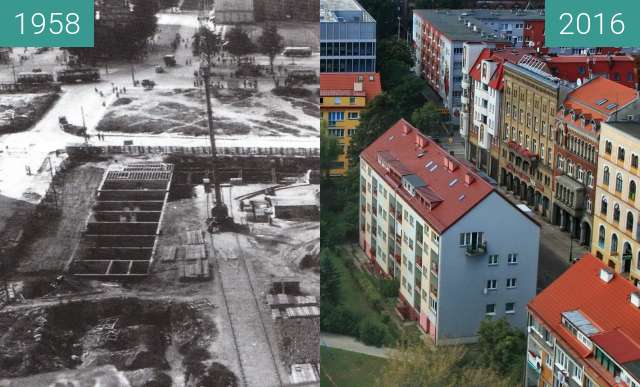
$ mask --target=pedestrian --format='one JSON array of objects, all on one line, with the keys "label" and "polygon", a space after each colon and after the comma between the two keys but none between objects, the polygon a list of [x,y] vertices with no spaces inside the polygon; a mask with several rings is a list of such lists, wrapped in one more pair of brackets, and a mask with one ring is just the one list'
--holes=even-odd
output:
[{"label": "pedestrian", "polygon": [[126,95],[127,89],[126,91],[126,87],[123,87],[123,90]]},{"label": "pedestrian", "polygon": [[104,97],[104,95],[102,91],[99,91],[100,96],[103,97]]},{"label": "pedestrian", "polygon": [[247,81],[248,80],[244,79],[244,88],[247,88]]}]

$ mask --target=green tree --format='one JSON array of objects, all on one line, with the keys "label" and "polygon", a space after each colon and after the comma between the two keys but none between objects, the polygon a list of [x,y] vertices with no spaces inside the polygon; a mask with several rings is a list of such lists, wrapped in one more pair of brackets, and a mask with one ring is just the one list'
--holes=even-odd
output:
[{"label": "green tree", "polygon": [[261,35],[258,39],[258,47],[260,52],[268,56],[270,64],[270,69],[272,74],[274,71],[274,61],[277,55],[281,53],[284,48],[284,40],[282,36],[278,33],[277,25],[270,23],[265,26]]},{"label": "green tree", "polygon": [[424,90],[427,86],[426,82],[422,79],[415,76],[411,76],[390,91],[389,93],[396,106],[397,109],[402,118],[409,118],[413,112],[425,102],[423,95]]},{"label": "green tree", "polygon": [[321,120],[320,141],[320,167],[323,175],[327,176],[329,171],[339,155],[341,150],[336,138],[329,134],[327,122],[326,120]]},{"label": "green tree", "polygon": [[389,37],[396,36],[397,32],[397,26],[398,8],[394,3],[394,1],[386,0],[360,0],[361,4],[376,21],[376,30],[378,39],[381,39]]},{"label": "green tree", "polygon": [[382,89],[391,91],[398,85],[404,82],[412,76],[410,67],[404,61],[393,59],[391,59],[384,62],[380,71]]},{"label": "green tree", "polygon": [[384,368],[378,385],[382,387],[386,386],[409,387],[457,387],[462,386],[485,387],[509,387],[515,385],[511,381],[503,379],[492,370],[471,365],[466,361],[467,349],[460,346],[430,347],[421,342],[407,346],[404,346],[393,352],[389,361]]},{"label": "green tree", "polygon": [[220,34],[213,31],[203,26],[199,28],[193,36],[192,43],[192,52],[194,56],[198,56],[202,52],[207,53],[212,56],[217,55],[220,51],[222,47],[222,38]]},{"label": "green tree", "polygon": [[320,254],[321,296],[321,302],[323,306],[329,304],[336,305],[338,302],[340,289],[339,274],[336,269],[331,257],[331,253],[329,249],[322,249]]},{"label": "green tree", "polygon": [[369,103],[362,112],[360,122],[352,137],[348,152],[351,165],[359,165],[359,156],[362,151],[380,136],[383,132],[387,130],[402,117],[401,113],[397,110],[397,106],[391,95],[387,92],[383,92]]},{"label": "green tree", "polygon": [[377,56],[377,65],[380,72],[382,72],[387,69],[385,65],[391,61],[397,61],[404,64],[409,68],[413,67],[415,63],[413,51],[410,45],[406,41],[389,38],[383,39],[377,42],[376,54]]},{"label": "green tree", "polygon": [[367,318],[360,323],[358,331],[358,337],[360,341],[367,345],[371,345],[379,347],[383,345],[388,335],[387,327],[377,320],[371,318]]},{"label": "green tree", "polygon": [[516,381],[523,371],[524,358],[526,350],[526,338],[523,332],[510,326],[508,322],[504,319],[494,320],[486,319],[481,324],[478,332],[479,338],[478,344],[485,366],[493,369],[502,375],[514,377]]},{"label": "green tree", "polygon": [[434,135],[442,131],[442,116],[439,111],[438,105],[428,100],[424,105],[413,112],[411,119],[412,124],[418,128],[423,133],[427,135]]},{"label": "green tree", "polygon": [[225,36],[226,40],[225,49],[228,52],[233,56],[239,61],[240,57],[247,55],[251,53],[255,52],[255,46],[251,40],[248,34],[243,30],[241,26],[235,25]]}]

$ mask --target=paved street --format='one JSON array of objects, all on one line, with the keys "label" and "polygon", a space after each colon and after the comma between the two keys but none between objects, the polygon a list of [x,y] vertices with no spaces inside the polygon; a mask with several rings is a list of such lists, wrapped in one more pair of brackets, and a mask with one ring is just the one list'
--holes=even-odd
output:
[{"label": "paved street", "polygon": [[[541,224],[539,261],[538,272],[538,291],[542,290],[565,271],[569,266],[569,251],[574,259],[579,257],[584,253],[589,251],[588,246],[580,246],[577,240],[571,241],[568,233],[561,231],[559,227],[549,223],[532,210],[529,214]],[[523,202],[515,198],[512,194],[502,191],[513,203],[520,204]]]},{"label": "paved street", "polygon": [[388,358],[391,350],[387,348],[381,348],[369,346],[357,341],[353,337],[329,333],[321,332],[321,346],[340,349],[372,356],[384,358]]}]

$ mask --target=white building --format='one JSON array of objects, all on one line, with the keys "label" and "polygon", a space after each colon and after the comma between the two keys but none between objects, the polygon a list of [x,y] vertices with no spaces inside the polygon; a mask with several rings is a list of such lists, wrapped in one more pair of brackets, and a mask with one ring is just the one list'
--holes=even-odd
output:
[{"label": "white building", "polygon": [[215,16],[217,24],[227,24],[248,23],[252,23],[254,20],[254,5],[253,0],[215,0]]},{"label": "white building", "polygon": [[432,337],[437,344],[475,342],[480,322],[487,317],[506,318],[514,327],[526,327],[526,303],[535,296],[539,242],[539,225],[505,198],[490,184],[404,120],[401,120],[361,153],[360,245],[381,274],[400,279],[400,312],[408,318],[419,320],[421,329]]}]

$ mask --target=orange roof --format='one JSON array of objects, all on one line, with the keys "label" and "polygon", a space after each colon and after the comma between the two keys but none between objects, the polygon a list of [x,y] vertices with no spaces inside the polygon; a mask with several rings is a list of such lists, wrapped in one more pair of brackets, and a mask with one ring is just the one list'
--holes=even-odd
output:
[{"label": "orange roof", "polygon": [[[361,157],[390,185],[397,188],[396,192],[424,219],[440,234],[456,222],[492,192],[496,192],[493,187],[462,162],[457,160],[437,144],[423,135],[406,121],[401,119],[362,152]],[[418,183],[416,195],[412,196],[402,188],[400,182],[392,180],[391,172],[398,176],[412,179]],[[451,169],[443,164],[451,161],[455,167]],[[388,165],[389,170],[379,163],[381,159]],[[464,182],[471,177],[470,184]],[[422,146],[416,145],[422,141]],[[418,186],[423,182],[425,186]]]},{"label": "orange roof", "polygon": [[573,351],[584,357],[588,357],[591,351],[576,339],[561,323],[561,314],[565,312],[578,311],[599,331],[589,338],[602,348],[620,364],[640,360],[640,310],[630,303],[630,294],[639,290],[618,274],[614,274],[612,280],[607,283],[600,279],[600,271],[606,267],[600,260],[587,252],[583,257],[532,300],[528,306],[529,310],[543,322],[545,326],[567,343]]},{"label": "orange roof", "polygon": [[370,72],[366,73],[320,73],[320,85],[321,95],[326,96],[338,96],[336,92],[344,93],[339,96],[361,96],[362,93],[354,90],[354,84],[360,79],[363,84],[363,90],[368,101],[379,95],[382,91],[379,73]]},{"label": "orange roof", "polygon": [[596,77],[576,89],[569,94],[566,99],[564,105],[573,108],[594,113],[594,116],[603,116],[607,117],[613,114],[639,97],[636,90],[625,86],[619,83],[603,77]]}]

